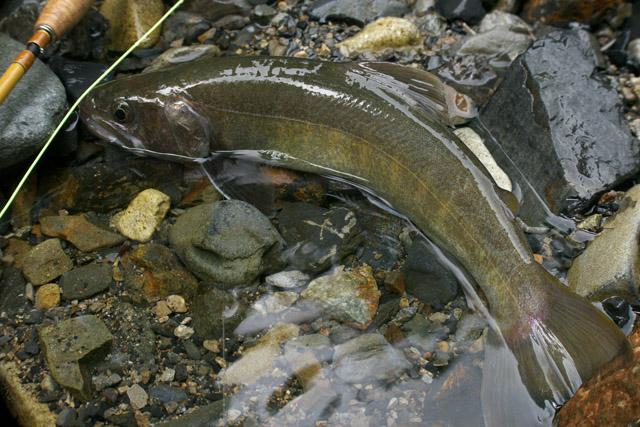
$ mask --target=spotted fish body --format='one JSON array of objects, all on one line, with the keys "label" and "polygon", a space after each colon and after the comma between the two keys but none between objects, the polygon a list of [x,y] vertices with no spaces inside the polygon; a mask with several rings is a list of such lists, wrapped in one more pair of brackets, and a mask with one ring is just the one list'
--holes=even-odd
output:
[{"label": "spotted fish body", "polygon": [[[425,234],[462,265],[480,287],[486,299],[494,327],[488,337],[484,379],[483,405],[486,424],[495,425],[514,422],[543,423],[537,409],[564,402],[602,364],[624,351],[627,341],[613,323],[585,300],[573,294],[537,264],[510,211],[505,207],[489,175],[451,130],[452,119],[465,101],[427,72],[387,63],[338,63],[282,58],[228,58],[212,58],[119,80],[100,87],[82,106],[82,116],[89,127],[98,135],[142,155],[200,161],[215,152],[253,153],[263,161],[290,168],[341,178],[368,189],[411,220]],[[511,401],[517,395],[526,395],[534,409],[496,402]],[[521,378],[520,385],[506,386],[505,376]]]}]

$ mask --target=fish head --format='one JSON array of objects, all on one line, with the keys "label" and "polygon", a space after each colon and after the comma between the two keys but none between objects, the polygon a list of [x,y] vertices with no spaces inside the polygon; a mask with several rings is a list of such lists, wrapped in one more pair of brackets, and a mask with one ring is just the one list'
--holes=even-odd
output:
[{"label": "fish head", "polygon": [[116,80],[97,87],[81,104],[80,113],[82,120],[93,133],[102,139],[140,155],[191,161],[198,161],[209,156],[211,135],[209,121],[198,112],[195,104],[187,94],[167,87],[161,84],[148,83],[142,78],[136,76]]}]

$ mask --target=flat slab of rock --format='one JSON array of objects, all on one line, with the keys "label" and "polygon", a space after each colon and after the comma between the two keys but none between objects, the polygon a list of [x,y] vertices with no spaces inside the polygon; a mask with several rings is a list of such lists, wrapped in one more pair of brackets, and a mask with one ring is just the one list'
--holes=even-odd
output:
[{"label": "flat slab of rock", "polygon": [[40,224],[42,233],[51,237],[59,237],[65,239],[84,252],[90,252],[96,250],[115,246],[125,241],[123,236],[100,227],[90,222],[84,214],[78,215],[54,216],[44,217],[40,219]]},{"label": "flat slab of rock", "polygon": [[73,268],[73,264],[70,258],[63,250],[59,239],[49,239],[32,248],[30,252],[24,257],[23,266],[23,273],[30,282],[35,285],[43,285],[55,279]]},{"label": "flat slab of rock", "polygon": [[378,309],[379,300],[381,295],[371,269],[367,264],[356,268],[351,271],[340,269],[332,274],[320,277],[312,281],[307,288],[302,292],[301,297],[305,300],[317,305],[320,310],[337,320],[344,322],[359,329],[366,329],[372,322]]},{"label": "flat slab of rock", "polygon": [[78,267],[62,275],[60,279],[59,284],[62,289],[62,295],[65,300],[84,299],[93,296],[108,289],[112,282],[112,267],[108,264],[89,264],[89,265]]},{"label": "flat slab of rock", "polygon": [[[51,132],[61,118],[66,104],[66,93],[62,84],[55,74],[37,58],[32,67],[0,107],[0,169],[16,164],[34,155],[45,142]],[[4,70],[24,48],[24,44],[18,42],[0,32],[0,69]],[[38,93],[38,102],[32,102],[33,93]]]},{"label": "flat slab of rock", "polygon": [[520,214],[526,222],[541,224],[547,215],[542,208],[542,201],[553,213],[572,212],[584,206],[598,194],[638,172],[640,168],[640,147],[631,135],[622,114],[622,106],[615,87],[597,72],[597,53],[592,44],[589,33],[581,30],[559,30],[537,41],[512,64],[505,79],[480,115],[480,130],[490,151],[512,180],[523,190],[523,201]]},{"label": "flat slab of rock", "polygon": [[603,232],[589,243],[585,251],[574,260],[567,277],[570,288],[576,293],[595,300],[601,300],[614,295],[632,298],[637,298],[639,294],[640,278],[640,186],[635,186],[626,193],[620,203],[620,208],[615,217],[605,223]]},{"label": "flat slab of rock", "polygon": [[382,335],[375,333],[362,335],[335,347],[333,359],[335,366],[334,373],[348,383],[360,383],[366,381],[382,381],[395,379],[404,371],[410,368],[411,364],[407,361],[402,352],[391,346]]},{"label": "flat slab of rock", "polygon": [[87,377],[86,369],[88,364],[102,359],[106,354],[111,346],[112,336],[104,323],[94,315],[87,315],[61,321],[52,325],[41,327],[38,331],[40,341],[49,370],[56,382],[68,389],[75,397],[81,400],[88,400],[91,396],[91,379]]}]

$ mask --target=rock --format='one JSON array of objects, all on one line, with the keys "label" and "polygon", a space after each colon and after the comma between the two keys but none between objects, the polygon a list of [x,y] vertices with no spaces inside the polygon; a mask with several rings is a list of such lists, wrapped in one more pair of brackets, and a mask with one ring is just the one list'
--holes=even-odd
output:
[{"label": "rock", "polygon": [[[523,198],[519,214],[525,222],[535,225],[542,223],[548,215],[541,206],[540,201],[544,200],[553,213],[571,213],[587,205],[596,195],[639,171],[639,149],[621,115],[621,104],[616,90],[596,75],[596,56],[589,34],[581,30],[554,32],[536,42],[512,64],[505,79],[480,115],[481,124],[491,135],[484,138],[488,148],[513,181],[523,190]],[[536,165],[545,164],[544,171]],[[504,105],[512,106],[505,110]]]},{"label": "rock", "polygon": [[220,351],[220,347],[218,341],[216,340],[204,340],[203,345],[204,348],[209,351],[213,353],[217,353]]},{"label": "rock", "polygon": [[437,343],[447,337],[449,332],[448,328],[431,321],[418,313],[408,322],[402,326],[402,330],[405,331],[405,336],[410,344],[419,348],[424,352],[432,352],[436,350]]},{"label": "rock", "polygon": [[66,388],[77,398],[81,400],[87,400],[91,398],[90,381],[87,377],[87,371],[93,362],[100,360],[105,356],[111,346],[112,338],[111,334],[104,323],[93,315],[88,315],[60,321],[52,325],[41,327],[38,331],[41,344],[49,370],[56,382]]},{"label": "rock", "polygon": [[422,302],[430,305],[435,308],[441,308],[447,303],[455,298],[459,290],[457,280],[451,271],[450,271],[440,263],[427,245],[421,240],[416,239],[411,244],[407,250],[407,260],[403,269],[405,280],[406,292],[411,295],[417,298]]},{"label": "rock", "polygon": [[198,36],[208,30],[211,26],[209,22],[200,15],[194,13],[178,10],[168,17],[163,25],[162,34],[162,38],[165,44],[170,45],[171,42],[177,41],[181,41],[185,44],[191,44],[195,42]]},{"label": "rock", "polygon": [[635,67],[640,69],[640,38],[636,38],[629,43],[627,47],[627,53],[629,60]]},{"label": "rock", "polygon": [[251,283],[260,275],[280,265],[279,255],[283,244],[282,239],[268,219],[252,206],[244,202],[236,200],[228,200],[210,204],[205,204],[189,209],[179,217],[170,232],[170,240],[176,251],[189,270],[202,279],[224,287]]},{"label": "rock", "polygon": [[221,399],[210,404],[199,407],[189,412],[183,414],[178,418],[158,423],[156,427],[182,427],[186,426],[193,427],[209,427],[212,425],[217,425],[218,420],[223,416],[225,408],[225,401]]},{"label": "rock", "polygon": [[333,349],[329,338],[320,334],[311,334],[296,337],[286,342],[284,348],[284,353],[285,359],[289,360],[298,355],[311,352],[319,362],[325,362],[331,360],[333,353]]},{"label": "rock", "polygon": [[205,339],[217,339],[222,337],[223,328],[228,331],[232,331],[242,322],[248,309],[244,300],[240,298],[236,299],[231,293],[211,286],[202,285],[191,306],[191,312],[193,319],[193,327],[200,338]]},{"label": "rock", "polygon": [[191,61],[208,56],[220,56],[221,53],[220,48],[214,45],[189,45],[191,46],[186,46],[171,48],[167,50],[153,60],[151,64],[143,70],[143,73],[160,70],[169,67],[169,66]]},{"label": "rock", "polygon": [[187,339],[191,337],[194,333],[194,329],[185,325],[180,325],[176,327],[174,331],[174,335],[178,338],[183,339]]},{"label": "rock", "polygon": [[156,400],[164,404],[172,402],[178,403],[183,402],[187,400],[187,394],[183,390],[179,388],[162,384],[155,386],[149,388],[149,395],[151,399]]},{"label": "rock", "polygon": [[405,19],[393,17],[385,17],[377,20],[367,25],[358,33],[354,36],[347,39],[337,45],[340,49],[342,54],[348,57],[353,57],[366,52],[376,52],[388,49],[392,49],[414,47],[421,43],[422,40],[420,32],[416,26],[411,22]]},{"label": "rock", "polygon": [[437,0],[435,5],[436,11],[448,20],[455,20],[460,19],[470,24],[475,24],[479,23],[486,13],[481,0]]},{"label": "rock", "polygon": [[46,284],[39,287],[35,295],[35,305],[37,309],[43,310],[47,310],[54,307],[58,306],[60,303],[60,298],[61,293],[60,288],[57,284]]},{"label": "rock", "polygon": [[97,391],[101,391],[109,387],[115,386],[121,382],[123,378],[119,374],[115,373],[109,374],[101,374],[93,377],[92,380],[93,385]]},{"label": "rock", "polygon": [[247,0],[191,0],[185,5],[186,9],[197,14],[214,23],[218,20],[224,17],[234,15],[247,15],[250,13],[252,6]]},{"label": "rock", "polygon": [[278,217],[279,229],[288,246],[285,254],[290,265],[302,271],[316,273],[325,270],[333,264],[338,263],[346,256],[352,253],[362,241],[361,229],[353,211],[340,207],[328,210],[314,205],[303,203],[283,203],[283,208]]},{"label": "rock", "polygon": [[51,216],[40,218],[40,224],[41,230],[44,235],[52,237],[59,237],[65,239],[84,252],[89,252],[101,249],[113,247],[125,241],[124,237],[120,235],[102,228],[90,222],[87,216],[83,214],[77,215]]},{"label": "rock", "polygon": [[185,300],[182,296],[178,295],[169,295],[166,300],[168,306],[172,312],[177,313],[184,313],[188,311],[187,305]]},{"label": "rock", "polygon": [[133,301],[139,303],[143,301],[152,302],[173,294],[178,294],[190,297],[195,294],[198,285],[196,280],[189,272],[184,269],[170,249],[162,245],[152,243],[141,245],[121,258],[121,263],[125,285]]},{"label": "rock", "polygon": [[333,358],[335,374],[343,380],[350,383],[360,383],[366,381],[387,381],[395,379],[404,371],[410,368],[410,364],[401,352],[390,345],[382,335],[375,333],[361,335],[336,347]]},{"label": "rock", "polygon": [[567,279],[570,287],[574,292],[591,299],[599,301],[611,296],[622,296],[632,299],[637,299],[640,295],[640,250],[639,246],[640,236],[640,186],[636,185],[628,191],[620,202],[620,208],[615,217],[605,223],[603,232],[587,245],[587,249],[575,259],[568,273]]},{"label": "rock", "polygon": [[595,23],[604,18],[606,14],[622,7],[625,1],[621,0],[592,0],[588,1],[578,0],[530,0],[525,3],[522,15],[530,23],[539,22],[550,25],[557,24],[567,24],[575,21],[585,23]]},{"label": "rock", "polygon": [[146,189],[140,193],[135,197],[124,211],[117,214],[112,218],[112,222],[121,234],[133,240],[144,242],[149,241],[164,218],[170,207],[171,201],[169,196],[155,189]]},{"label": "rock", "polygon": [[78,414],[76,410],[72,408],[64,408],[58,415],[56,419],[56,427],[78,427],[83,424],[78,420]]},{"label": "rock", "polygon": [[110,264],[98,264],[94,263],[76,268],[62,275],[60,279],[59,284],[62,289],[63,298],[67,300],[85,299],[104,291],[108,289],[112,282],[112,268]]},{"label": "rock", "polygon": [[402,2],[395,0],[316,0],[310,7],[309,13],[311,17],[322,21],[327,20],[335,20],[353,22],[359,25],[363,25],[379,17],[394,16],[401,16],[409,12],[408,6]]},{"label": "rock", "polygon": [[253,305],[253,309],[262,314],[273,314],[282,312],[293,305],[298,299],[298,294],[294,292],[274,292],[274,293],[263,296]]},{"label": "rock", "polygon": [[70,258],[64,251],[58,239],[49,239],[32,248],[30,252],[25,256],[24,260],[23,273],[29,282],[35,285],[41,285],[51,281],[73,268],[73,264]]},{"label": "rock", "polygon": [[437,74],[448,84],[460,92],[471,97],[476,105],[481,106],[485,104],[490,99],[499,81],[496,71],[487,63],[486,58],[481,57],[475,56],[456,56],[442,65],[434,67]]},{"label": "rock", "polygon": [[478,32],[485,33],[500,28],[506,29],[517,33],[526,34],[532,33],[532,29],[526,22],[516,15],[500,11],[494,11],[484,16],[478,28]]},{"label": "rock", "polygon": [[533,37],[529,34],[516,32],[503,27],[498,27],[489,31],[477,34],[466,39],[458,51],[456,55],[474,55],[492,58],[492,64],[507,66],[522,53],[526,51],[533,41]]},{"label": "rock", "polygon": [[154,314],[159,318],[165,318],[167,317],[173,312],[166,302],[166,301],[162,300],[157,302],[153,309]]},{"label": "rock", "polygon": [[640,329],[636,329],[630,337],[631,346],[633,350],[630,358],[625,354],[602,366],[599,372],[581,386],[572,398],[562,406],[554,421],[560,427],[573,427],[611,425],[622,426],[631,425],[637,421],[640,410],[640,371],[638,367],[640,363]]},{"label": "rock", "polygon": [[0,285],[0,312],[5,314],[10,317],[13,317],[17,312],[25,307],[27,300],[25,297],[25,286],[26,284],[20,269],[10,267],[5,268],[1,276]]},{"label": "rock", "polygon": [[296,270],[290,271],[284,271],[270,275],[265,278],[265,282],[270,286],[277,287],[283,289],[294,289],[299,288],[308,284],[310,280],[310,276],[306,274]]},{"label": "rock", "polygon": [[[36,62],[0,107],[0,165],[1,170],[25,160],[34,155],[46,141],[50,133],[58,123],[64,113],[66,102],[66,96],[64,88],[58,78],[37,58]],[[18,54],[24,49],[24,45],[0,32],[0,69],[5,70]],[[38,102],[31,102],[32,93],[38,93]]]},{"label": "rock", "polygon": [[[56,74],[62,82],[71,101],[77,100],[89,87],[94,82],[106,71],[107,66],[101,63],[82,61],[75,61],[60,55],[56,55],[49,59],[47,64]],[[105,82],[111,80],[110,75],[104,79]]]},{"label": "rock", "polygon": [[219,377],[221,384],[230,385],[235,384],[247,386],[254,383],[270,373],[273,369],[276,361],[281,353],[280,344],[298,335],[299,333],[299,326],[292,324],[283,324],[275,327],[262,337],[255,346],[247,350],[242,357],[231,364]]},{"label": "rock", "polygon": [[[110,26],[107,32],[108,48],[110,50],[121,52],[126,51],[130,47],[160,19],[164,12],[164,6],[162,0],[105,0],[100,7],[100,12],[109,22]],[[147,48],[152,46],[158,41],[160,34],[159,28],[138,46],[141,48]]]},{"label": "rock", "polygon": [[135,409],[142,409],[147,405],[149,396],[143,388],[139,384],[135,384],[127,389],[127,396],[129,399],[131,406]]},{"label": "rock", "polygon": [[359,329],[366,329],[373,320],[377,311],[379,300],[381,295],[371,269],[367,264],[356,268],[351,271],[345,271],[342,267],[332,274],[320,277],[312,281],[307,288],[301,294],[302,298],[316,305],[329,316]]},{"label": "rock", "polygon": [[47,174],[43,176],[40,182],[43,188],[43,207],[56,211],[63,209],[78,211],[110,212],[115,209],[121,209],[125,206],[139,193],[147,188],[155,188],[171,196],[173,201],[177,203],[182,197],[180,188],[183,179],[184,167],[178,163],[131,156],[118,150],[117,154],[124,157],[102,163],[90,162],[84,165],[61,169],[49,169]]}]

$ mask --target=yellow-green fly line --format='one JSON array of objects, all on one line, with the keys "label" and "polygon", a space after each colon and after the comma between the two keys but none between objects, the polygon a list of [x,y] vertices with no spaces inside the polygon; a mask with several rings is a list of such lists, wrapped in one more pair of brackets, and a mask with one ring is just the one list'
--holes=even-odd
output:
[{"label": "yellow-green fly line", "polygon": [[58,134],[63,128],[73,113],[79,106],[86,96],[110,74],[115,70],[120,63],[146,39],[161,26],[163,22],[179,8],[184,2],[184,0],[178,0],[160,19],[125,52],[103,73],[90,86],[76,101],[69,109],[58,125],[54,130],[33,161],[19,182],[0,212],[0,220],[4,217],[17,196],[23,187],[48,148]]}]

